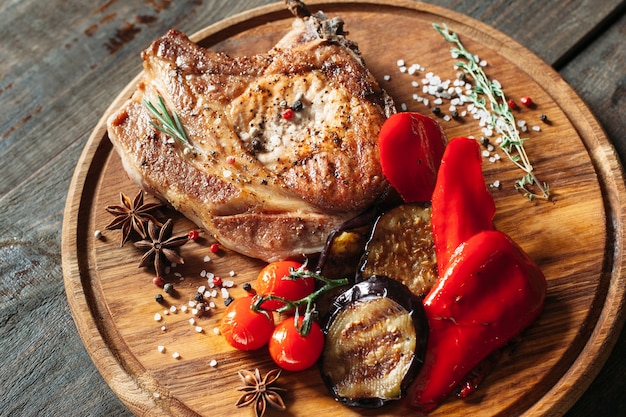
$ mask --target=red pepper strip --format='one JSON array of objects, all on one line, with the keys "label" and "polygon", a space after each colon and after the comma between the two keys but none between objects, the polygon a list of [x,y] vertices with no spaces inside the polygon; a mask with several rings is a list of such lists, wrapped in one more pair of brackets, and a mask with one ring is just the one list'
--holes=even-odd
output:
[{"label": "red pepper strip", "polygon": [[382,170],[384,175],[406,203],[430,201],[434,189],[438,171],[447,140],[443,131],[437,122],[433,119],[418,113],[402,112],[390,116],[381,127],[378,143]]},{"label": "red pepper strip", "polygon": [[451,139],[445,151],[438,175],[435,189],[432,198],[432,227],[438,266],[440,276],[447,268],[450,257],[460,244],[466,241],[475,234],[484,230],[494,230],[493,219],[495,212],[495,203],[486,186],[482,171],[482,162],[479,145],[475,140],[462,137]]},{"label": "red pepper strip", "polygon": [[409,405],[427,412],[434,409],[453,391],[466,375],[490,354],[508,342],[537,318],[543,308],[547,284],[542,271],[512,239],[502,232],[493,230],[480,232],[461,245],[451,258],[448,268],[424,301],[424,306],[430,330],[424,365],[409,391]]}]

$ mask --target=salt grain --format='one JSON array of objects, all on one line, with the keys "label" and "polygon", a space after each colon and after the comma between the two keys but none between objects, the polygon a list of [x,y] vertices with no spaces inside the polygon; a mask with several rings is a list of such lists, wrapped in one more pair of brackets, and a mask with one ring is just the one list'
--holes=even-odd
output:
[{"label": "salt grain", "polygon": [[157,313],[154,316],[154,320],[157,321],[161,321],[162,319],[162,318],[161,314]]},{"label": "salt grain", "polygon": [[190,318],[189,321],[189,322],[191,325],[195,325],[196,323],[195,319],[194,318]]},{"label": "salt grain", "polygon": [[166,326],[162,326],[161,329],[161,331],[166,331],[166,329],[167,331]]},{"label": "salt grain", "polygon": [[384,75],[383,79],[386,81],[390,81],[391,80],[391,76],[389,75]]},{"label": "salt grain", "polygon": [[188,309],[186,305],[182,305],[184,306],[180,306],[182,307],[180,308],[183,313],[187,312]]},{"label": "salt grain", "polygon": [[532,126],[532,130],[535,131],[539,132],[541,130],[540,126],[534,125],[536,126]]},{"label": "salt grain", "polygon": [[[211,258],[207,255],[206,255],[203,260],[205,261],[203,262],[207,262],[211,261]],[[205,272],[206,274],[206,271]]]},{"label": "salt grain", "polygon": [[214,359],[212,359],[209,363],[210,366],[213,367],[217,366],[217,361]]},{"label": "salt grain", "polygon": [[173,304],[170,308],[170,310],[172,313],[176,313],[177,311],[177,307],[174,305]]},{"label": "salt grain", "polygon": [[202,333],[203,331],[202,327],[201,326],[197,326],[196,325],[195,330],[198,333]]},{"label": "salt grain", "polygon": [[228,290],[225,288],[221,288],[221,295],[223,299],[226,299],[230,297]]},{"label": "salt grain", "polygon": [[164,353],[166,349],[165,348],[164,346],[160,345],[157,348],[158,352],[163,353]]},{"label": "salt grain", "polygon": [[213,333],[217,335],[221,334],[220,333],[220,331],[218,327],[214,327],[213,329]]},{"label": "salt grain", "polygon": [[400,67],[405,66],[405,61],[403,59],[399,59],[398,61],[397,59],[397,66]]},{"label": "salt grain", "polygon": [[180,358],[180,354],[178,352],[174,352],[172,355],[172,356],[174,359],[178,359]]},{"label": "salt grain", "polygon": [[102,232],[99,230],[95,230],[94,235],[95,238],[100,239],[102,236]]}]

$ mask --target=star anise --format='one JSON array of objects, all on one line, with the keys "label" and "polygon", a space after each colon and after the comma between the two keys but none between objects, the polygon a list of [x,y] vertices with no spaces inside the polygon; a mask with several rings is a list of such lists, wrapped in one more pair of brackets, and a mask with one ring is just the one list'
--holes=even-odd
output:
[{"label": "star anise", "polygon": [[272,386],[278,379],[281,373],[281,369],[276,369],[270,370],[262,379],[258,367],[254,372],[243,370],[238,371],[239,376],[245,385],[236,389],[245,393],[239,399],[236,404],[237,408],[254,404],[255,414],[256,417],[262,417],[266,410],[268,404],[278,409],[285,410],[286,407],[279,393],[281,391],[286,391],[286,389]]},{"label": "star anise", "polygon": [[121,192],[120,195],[122,206],[115,205],[106,207],[106,211],[115,216],[114,220],[105,228],[109,230],[118,229],[122,229],[122,234],[121,247],[127,241],[133,229],[142,239],[146,238],[146,229],[145,225],[149,220],[160,226],[162,224],[149,213],[162,205],[159,203],[153,203],[143,204],[143,193],[141,189],[133,201]]},{"label": "star anise", "polygon": [[133,243],[136,247],[147,251],[142,257],[139,267],[148,266],[152,261],[157,275],[163,277],[163,269],[166,260],[172,263],[183,264],[184,261],[177,251],[177,248],[185,244],[190,239],[187,234],[175,237],[171,237],[173,223],[172,219],[168,219],[164,225],[160,228],[152,221],[148,221],[148,231],[146,239]]}]

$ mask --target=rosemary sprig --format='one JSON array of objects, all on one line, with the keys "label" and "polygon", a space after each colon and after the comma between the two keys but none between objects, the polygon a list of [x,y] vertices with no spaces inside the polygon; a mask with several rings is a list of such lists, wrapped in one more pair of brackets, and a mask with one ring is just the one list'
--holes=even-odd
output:
[{"label": "rosemary sprig", "polygon": [[[515,120],[501,86],[497,80],[490,81],[483,70],[477,63],[474,55],[469,52],[460,41],[457,34],[449,31],[447,25],[433,24],[434,29],[442,35],[446,41],[455,44],[451,51],[454,56],[466,59],[455,63],[457,67],[474,79],[475,84],[469,97],[474,106],[490,115],[489,122],[492,128],[503,137],[499,147],[515,165],[524,172],[523,177],[516,181],[515,188],[532,201],[536,197],[550,199],[549,185],[538,180],[533,171],[533,167],[524,148],[524,142],[529,138],[521,138],[516,126]],[[533,192],[530,187],[535,186],[539,192]]]},{"label": "rosemary sprig", "polygon": [[191,145],[189,141],[184,128],[176,112],[170,114],[164,102],[163,98],[160,94],[158,97],[159,102],[157,103],[158,108],[145,98],[143,100],[144,104],[153,115],[160,123],[160,125],[151,120],[149,123],[155,128],[169,136],[177,140],[190,149]]},{"label": "rosemary sprig", "polygon": [[[291,267],[289,276],[282,279],[301,279],[311,277],[324,283],[324,285],[309,295],[305,297],[295,301],[288,300],[284,298],[272,295],[256,295],[251,308],[256,311],[261,311],[265,310],[261,306],[265,301],[276,300],[283,302],[283,306],[275,310],[278,313],[294,311],[296,328],[303,337],[309,334],[316,313],[315,300],[322,294],[334,288],[349,284],[348,278],[334,279],[329,279],[319,274],[306,269],[306,262],[297,269]],[[299,319],[299,307],[306,306],[303,319],[301,325]]]}]

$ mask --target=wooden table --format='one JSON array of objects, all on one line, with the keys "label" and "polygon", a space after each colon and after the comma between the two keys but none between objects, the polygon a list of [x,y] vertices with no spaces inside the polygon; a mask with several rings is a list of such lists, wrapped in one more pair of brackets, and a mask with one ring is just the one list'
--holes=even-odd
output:
[{"label": "wooden table", "polygon": [[[0,416],[119,416],[132,415],[101,377],[84,348],[72,320],[64,288],[61,261],[61,228],[68,187],[80,154],[96,122],[119,92],[142,69],[138,53],[171,26],[191,33],[231,15],[266,4],[272,0],[198,0],[102,1],[54,0],[44,1],[26,0],[0,3],[0,234],[0,392]],[[454,0],[430,0],[435,4],[458,11],[493,26],[523,44],[552,66],[563,76],[600,120],[622,161],[626,161],[626,69],[626,0],[566,0],[546,2],[541,0],[496,0],[489,2],[469,2]],[[626,330],[621,333],[604,367],[567,416],[603,415],[608,416],[626,415]]]}]

